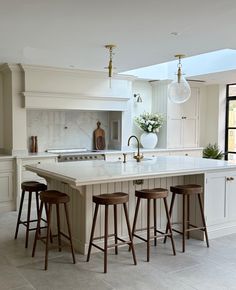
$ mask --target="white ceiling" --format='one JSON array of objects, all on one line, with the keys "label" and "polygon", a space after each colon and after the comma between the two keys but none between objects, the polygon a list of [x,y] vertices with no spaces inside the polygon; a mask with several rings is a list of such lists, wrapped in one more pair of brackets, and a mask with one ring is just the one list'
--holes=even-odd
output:
[{"label": "white ceiling", "polygon": [[[183,53],[190,56],[225,48],[236,49],[236,39],[235,35],[236,27],[235,17],[236,13],[236,0],[209,0],[205,1],[187,0],[115,0],[17,0],[0,0],[0,62],[17,62],[66,67],[71,66],[82,69],[103,70],[108,62],[108,51],[104,48],[104,44],[113,43],[117,45],[114,58],[114,64],[119,72],[173,60],[176,53]],[[172,35],[171,32],[179,32],[177,36]]]}]

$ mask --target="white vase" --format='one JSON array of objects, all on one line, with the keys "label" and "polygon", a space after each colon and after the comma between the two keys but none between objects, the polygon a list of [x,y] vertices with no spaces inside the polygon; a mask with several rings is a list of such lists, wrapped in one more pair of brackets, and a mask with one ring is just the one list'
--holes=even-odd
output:
[{"label": "white vase", "polygon": [[148,149],[152,149],[156,147],[158,141],[158,137],[156,133],[151,133],[153,132],[147,133],[149,132],[145,132],[141,134],[140,141],[143,147],[144,148]]}]

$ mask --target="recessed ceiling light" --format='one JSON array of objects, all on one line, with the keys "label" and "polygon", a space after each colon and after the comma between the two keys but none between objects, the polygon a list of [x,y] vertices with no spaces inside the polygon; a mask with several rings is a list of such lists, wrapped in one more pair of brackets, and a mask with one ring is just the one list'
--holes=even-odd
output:
[{"label": "recessed ceiling light", "polygon": [[170,33],[170,34],[174,36],[179,36],[180,34],[181,33],[175,31]]}]

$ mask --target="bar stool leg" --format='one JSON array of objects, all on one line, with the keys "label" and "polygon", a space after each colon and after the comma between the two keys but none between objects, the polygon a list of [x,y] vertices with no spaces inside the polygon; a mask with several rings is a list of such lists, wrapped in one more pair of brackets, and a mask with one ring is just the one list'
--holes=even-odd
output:
[{"label": "bar stool leg", "polygon": [[147,199],[147,262],[149,262],[150,256],[150,199]]},{"label": "bar stool leg", "polygon": [[97,217],[99,206],[100,205],[96,204],[95,209],[93,220],[92,224],[92,228],[91,232],[89,245],[87,257],[87,262],[89,262],[90,258],[91,251],[93,239],[95,230],[96,223]]},{"label": "bar stool leg", "polygon": [[132,239],[133,237],[131,231],[131,229],[129,221],[128,212],[126,204],[124,202],[123,206],[125,214],[126,221],[127,225],[128,232],[130,240],[130,248],[132,252],[134,264],[137,265],[136,257],[133,243],[133,239]]},{"label": "bar stool leg", "polygon": [[52,206],[53,205],[49,204],[48,216],[47,223],[47,231],[46,242],[45,257],[45,270],[47,270],[48,266],[48,246],[50,234],[51,220],[51,212]]},{"label": "bar stool leg", "polygon": [[[175,199],[175,195],[176,195],[173,191],[172,195],[170,207],[169,216],[171,220],[173,208]],[[165,234],[169,233],[168,232],[168,225],[167,223]],[[167,237],[166,235],[163,242],[166,243]]]},{"label": "bar stool leg", "polygon": [[[115,244],[119,243],[118,242],[117,235],[118,230],[117,232],[117,206],[115,203],[114,208],[114,228],[115,240]],[[115,253],[117,256],[118,252],[118,246],[115,246]]]},{"label": "bar stool leg", "polygon": [[40,207],[39,213],[39,217],[37,223],[37,227],[34,240],[33,248],[32,253],[32,257],[36,256],[35,255],[35,253],[37,242],[38,238],[39,240],[39,235],[40,223],[42,214],[43,206],[43,202],[41,202]]},{"label": "bar stool leg", "polygon": [[[189,223],[190,225],[190,195],[187,195],[187,230],[191,229],[190,228]],[[187,239],[190,239],[190,233],[191,232],[187,231]]]},{"label": "bar stool leg", "polygon": [[156,212],[156,199],[153,199],[153,210],[154,224],[154,237],[155,235],[154,242],[155,247],[157,244],[157,240],[156,235],[157,227]]},{"label": "bar stool leg", "polygon": [[25,248],[29,247],[28,246],[29,231],[30,223],[31,207],[32,193],[30,190],[29,193],[28,206],[27,219],[26,224],[27,222],[26,231],[26,235]]},{"label": "bar stool leg", "polygon": [[72,255],[74,265],[76,263],[74,250],[72,242],[71,227],[70,229],[69,217],[67,204],[65,202],[64,206],[66,218],[68,230],[69,237],[70,239],[70,244]]},{"label": "bar stool leg", "polygon": [[104,237],[104,273],[107,273],[107,257],[108,247],[107,249],[108,245],[108,205],[105,205],[105,220]]},{"label": "bar stool leg", "polygon": [[203,207],[201,199],[201,195],[199,194],[198,193],[198,197],[200,208],[202,219],[203,225],[205,229],[204,228],[205,235],[207,246],[208,247],[209,247],[209,243],[207,230],[205,218],[204,213]]},{"label": "bar stool leg", "polygon": [[[46,216],[47,222],[48,220],[48,207],[47,203],[44,203]],[[50,242],[53,243],[53,238],[51,228],[50,231]]]},{"label": "bar stool leg", "polygon": [[61,236],[60,231],[61,233],[60,228],[60,217],[59,208],[59,204],[56,204],[56,209],[57,221],[57,225],[58,241],[58,247],[60,253],[61,251]]},{"label": "bar stool leg", "polygon": [[21,217],[23,205],[25,193],[25,191],[22,191],[19,210],[17,221],[16,229],[15,233],[15,237],[13,238],[17,239],[19,227],[21,221]]},{"label": "bar stool leg", "polygon": [[138,214],[140,203],[140,198],[138,197],[136,206],[135,211],[134,219],[133,224],[132,231],[132,235],[133,237],[136,227],[136,225]]},{"label": "bar stool leg", "polygon": [[185,205],[185,196],[183,193],[183,210],[182,221],[183,231],[182,229],[183,234],[182,239],[182,252],[185,252],[185,243],[186,227],[186,221],[185,212],[186,214]]},{"label": "bar stool leg", "polygon": [[[39,195],[37,191],[35,193],[36,202],[37,214],[37,219],[39,219]],[[39,229],[39,235],[41,233],[41,229]]]},{"label": "bar stool leg", "polygon": [[162,198],[164,199],[165,211],[166,211],[167,223],[169,229],[170,235],[172,246],[173,254],[176,255],[175,245],[174,242],[172,228],[169,214],[168,209],[167,200],[166,198]]}]

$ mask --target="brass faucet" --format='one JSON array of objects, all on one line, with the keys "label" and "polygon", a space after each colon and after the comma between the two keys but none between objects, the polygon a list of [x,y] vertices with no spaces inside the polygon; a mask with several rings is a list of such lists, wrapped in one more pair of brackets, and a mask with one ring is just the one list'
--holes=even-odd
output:
[{"label": "brass faucet", "polygon": [[133,138],[135,138],[137,141],[138,150],[137,155],[136,155],[132,158],[136,159],[137,162],[140,162],[143,157],[143,156],[144,155],[140,154],[140,143],[138,139],[135,135],[133,135],[129,137],[128,142],[128,147],[130,144],[130,140]]}]

